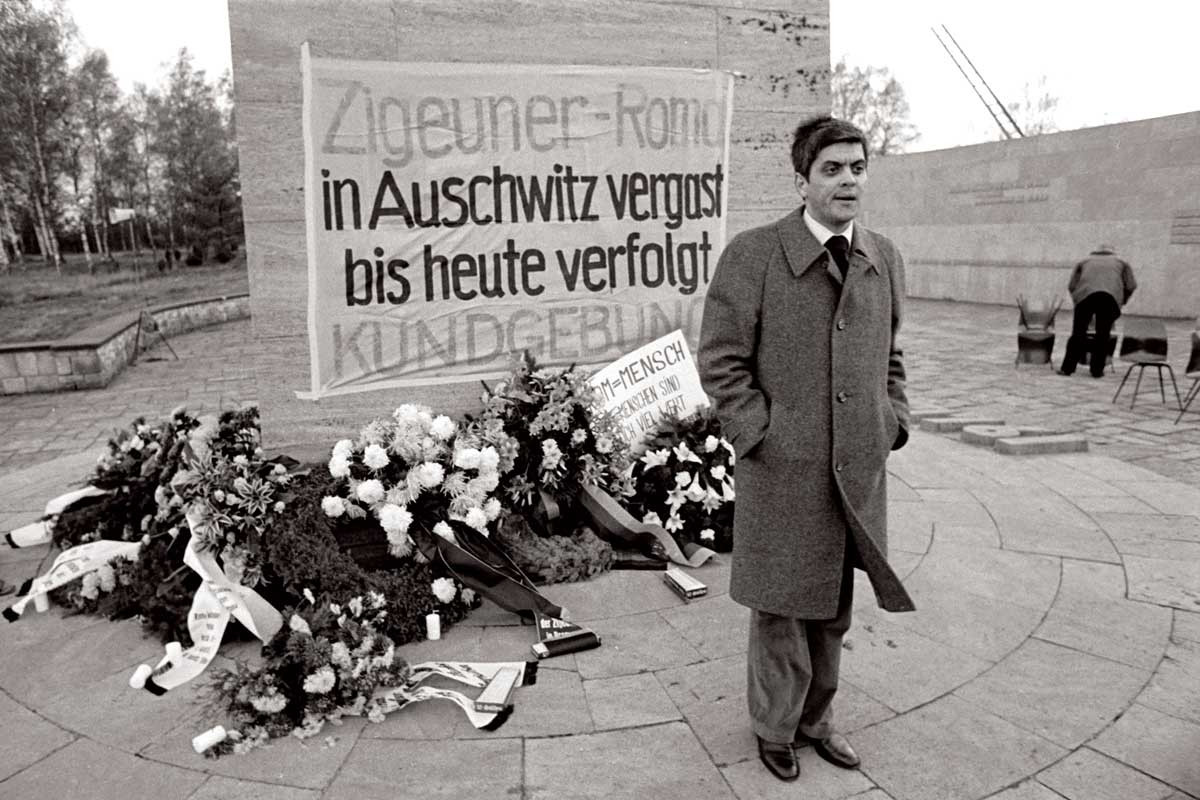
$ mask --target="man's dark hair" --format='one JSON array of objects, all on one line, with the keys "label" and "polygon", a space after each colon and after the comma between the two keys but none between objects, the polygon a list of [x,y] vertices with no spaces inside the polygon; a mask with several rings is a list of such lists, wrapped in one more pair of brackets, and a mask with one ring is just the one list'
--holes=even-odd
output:
[{"label": "man's dark hair", "polygon": [[862,130],[850,122],[827,115],[821,115],[801,123],[794,132],[791,154],[793,165],[796,172],[806,178],[818,153],[829,145],[846,142],[861,144],[866,159],[868,147],[866,137]]}]

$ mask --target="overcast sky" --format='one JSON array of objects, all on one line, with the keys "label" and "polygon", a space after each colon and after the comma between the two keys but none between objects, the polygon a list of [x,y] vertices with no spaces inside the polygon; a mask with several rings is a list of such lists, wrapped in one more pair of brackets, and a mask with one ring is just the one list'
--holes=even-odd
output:
[{"label": "overcast sky", "polygon": [[[946,25],[991,86],[1005,103],[1021,100],[1026,83],[1035,87],[1044,76],[1046,89],[1060,99],[1055,121],[1061,130],[1200,110],[1200,42],[1200,3],[1195,0],[1140,0],[1136,3],[1084,2],[1080,0],[1011,0],[984,2],[965,0],[831,0],[831,61],[844,57],[850,65],[888,67],[904,87],[912,109],[911,119],[923,135],[909,150],[928,150],[995,139],[998,134],[994,122],[929,29]],[[85,41],[106,51],[123,90],[130,91],[135,81],[157,85],[183,45],[193,54],[195,65],[215,81],[230,63],[226,0],[66,0]]]}]

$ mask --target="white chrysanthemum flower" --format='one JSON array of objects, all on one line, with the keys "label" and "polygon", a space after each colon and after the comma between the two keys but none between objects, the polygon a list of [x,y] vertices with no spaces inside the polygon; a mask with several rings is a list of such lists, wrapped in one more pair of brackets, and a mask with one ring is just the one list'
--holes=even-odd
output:
[{"label": "white chrysanthemum flower", "polygon": [[642,522],[645,524],[653,525],[662,527],[663,523],[661,518],[656,512],[649,512],[643,517]]},{"label": "white chrysanthemum flower", "polygon": [[332,477],[340,479],[349,477],[350,473],[350,464],[347,458],[338,455],[334,455],[330,460],[328,466],[329,471]]},{"label": "white chrysanthemum flower", "polygon": [[715,539],[715,531],[710,528],[706,528],[700,532],[699,537],[701,542],[713,542]]},{"label": "white chrysanthemum flower", "polygon": [[472,589],[468,587],[463,587],[460,593],[462,601],[468,605],[473,604],[476,598],[476,592]]},{"label": "white chrysanthemum flower", "polygon": [[281,500],[276,502],[273,506],[274,513],[280,513],[284,510],[286,506],[285,502]]},{"label": "white chrysanthemum flower", "polygon": [[86,573],[82,580],[80,592],[81,596],[87,599],[96,599],[99,594],[100,581],[97,575],[93,572]]},{"label": "white chrysanthemum flower", "polygon": [[300,616],[296,614],[292,614],[289,620],[289,628],[293,631],[311,636],[312,634],[309,624]]},{"label": "white chrysanthemum flower", "polygon": [[712,435],[708,435],[705,440],[704,447],[705,452],[710,453],[714,452],[720,445],[720,439]]},{"label": "white chrysanthemum flower", "polygon": [[494,447],[489,445],[480,450],[480,464],[479,468],[481,472],[493,472],[497,470],[500,462],[500,458],[499,454]]},{"label": "white chrysanthemum flower", "polygon": [[557,468],[561,462],[562,457],[562,453],[556,441],[550,437],[542,441],[542,451],[543,455],[541,465],[542,470],[553,470]]},{"label": "white chrysanthemum flower", "polygon": [[251,699],[251,705],[258,711],[263,714],[273,714],[281,712],[287,706],[287,698],[276,691],[275,687],[270,687],[265,695],[257,696]]},{"label": "white chrysanthemum flower", "polygon": [[410,535],[404,532],[395,531],[387,532],[387,539],[389,547],[389,553],[395,557],[403,559],[409,556],[413,551],[414,543]]},{"label": "white chrysanthemum flower", "polygon": [[715,480],[724,480],[726,473],[726,467],[723,465],[718,465],[710,468],[710,473]]},{"label": "white chrysanthemum flower", "polygon": [[440,415],[434,418],[430,426],[430,433],[437,439],[444,441],[448,440],[454,435],[457,430],[457,426],[447,415]]},{"label": "white chrysanthemum flower", "polygon": [[381,526],[388,533],[406,534],[413,520],[413,515],[404,507],[388,503],[379,508],[378,516]]},{"label": "white chrysanthemum flower", "polygon": [[433,533],[453,543],[457,543],[453,528],[446,521],[441,521],[436,524],[433,529]]},{"label": "white chrysanthemum flower", "polygon": [[480,488],[485,493],[494,491],[499,484],[500,478],[499,473],[495,471],[482,472],[476,480]]},{"label": "white chrysanthemum flower", "polygon": [[587,431],[576,427],[571,434],[571,443],[577,445],[581,444],[587,439]]},{"label": "white chrysanthemum flower", "polygon": [[469,526],[481,532],[486,532],[489,519],[485,511],[481,508],[477,507],[473,507],[468,510],[465,516],[465,523]]},{"label": "white chrysanthemum flower", "polygon": [[332,450],[332,455],[347,460],[352,456],[354,451],[353,442],[349,439],[343,439],[336,442]]},{"label": "white chrysanthemum flower", "polygon": [[454,466],[460,469],[477,469],[481,462],[481,452],[476,448],[467,447],[459,450],[455,453],[453,462]]},{"label": "white chrysanthemum flower", "polygon": [[691,474],[685,471],[683,471],[675,474],[675,486],[682,488],[687,486],[692,483],[693,478]]},{"label": "white chrysanthemum flower", "polygon": [[107,593],[111,592],[116,586],[116,575],[111,563],[106,562],[95,571],[99,581],[99,586],[101,591]]},{"label": "white chrysanthemum flower", "polygon": [[332,690],[336,682],[336,676],[332,668],[328,666],[323,666],[315,672],[307,676],[304,681],[303,686],[304,691],[309,694],[325,694]]},{"label": "white chrysanthemum flower", "polygon": [[369,479],[360,483],[357,488],[356,493],[357,498],[362,502],[368,505],[373,505],[383,500],[385,492],[382,482],[376,479]]},{"label": "white chrysanthemum flower", "polygon": [[[364,608],[364,602],[361,596],[354,596],[347,604],[348,610],[356,617],[362,615]],[[368,646],[363,649],[369,649],[369,644]]]},{"label": "white chrysanthemum flower", "polygon": [[404,423],[413,421],[418,418],[419,410],[418,406],[411,404],[403,404],[395,409],[393,413],[393,418],[398,422]]},{"label": "white chrysanthemum flower", "polygon": [[352,667],[352,660],[348,646],[343,642],[339,641],[334,643],[331,648],[331,661],[337,666],[343,669],[348,669]]},{"label": "white chrysanthemum flower", "polygon": [[436,487],[442,483],[445,473],[444,467],[440,464],[433,462],[425,461],[416,468],[418,480],[422,488],[428,489]]},{"label": "white chrysanthemum flower", "polygon": [[272,474],[279,476],[287,474],[288,472],[287,468],[282,464],[278,463],[274,465],[272,470]]},{"label": "white chrysanthemum flower", "polygon": [[363,459],[366,466],[375,471],[381,470],[389,466],[390,460],[386,449],[376,444],[369,444],[365,450]]},{"label": "white chrysanthemum flower", "polygon": [[452,579],[443,577],[434,580],[431,587],[433,593],[441,603],[451,603],[457,594],[457,587]]},{"label": "white chrysanthemum flower", "polygon": [[491,498],[482,506],[487,517],[488,521],[495,521],[499,516],[502,510],[502,506],[499,500],[495,498]]},{"label": "white chrysanthemum flower", "polygon": [[345,502],[342,498],[335,496],[327,496],[322,499],[322,510],[328,517],[335,518],[340,516],[345,513],[346,507]]},{"label": "white chrysanthemum flower", "polygon": [[606,435],[602,435],[596,438],[596,449],[598,453],[605,454],[610,453],[613,449],[613,441],[611,437]]}]

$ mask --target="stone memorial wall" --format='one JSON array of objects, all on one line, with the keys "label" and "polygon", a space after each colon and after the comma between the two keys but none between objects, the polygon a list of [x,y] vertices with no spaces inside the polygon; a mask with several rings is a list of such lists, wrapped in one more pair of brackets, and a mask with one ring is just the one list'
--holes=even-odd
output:
[{"label": "stone memorial wall", "polygon": [[788,154],[789,134],[801,117],[829,109],[828,0],[766,0],[760,3],[735,2],[620,0],[379,0],[229,0],[238,136],[259,396],[266,446],[311,455],[403,402],[424,402],[446,413],[467,412],[478,406],[479,383],[441,384],[307,400],[296,398],[310,383],[302,114],[301,44],[307,41],[313,57],[384,61],[684,67],[735,72],[728,173],[728,235],[785,214],[797,204]]},{"label": "stone memorial wall", "polygon": [[1046,302],[1057,295],[1071,308],[1066,286],[1072,267],[1099,243],[1110,244],[1133,265],[1139,286],[1126,314],[1194,318],[1200,315],[1200,112],[1018,139],[879,159],[870,165],[871,181],[865,216],[867,224],[893,238],[905,256],[909,296],[1013,305],[1018,294]]}]

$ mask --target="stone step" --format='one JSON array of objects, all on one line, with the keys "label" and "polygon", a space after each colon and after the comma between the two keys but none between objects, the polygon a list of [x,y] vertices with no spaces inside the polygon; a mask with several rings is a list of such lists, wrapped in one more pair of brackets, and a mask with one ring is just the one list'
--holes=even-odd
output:
[{"label": "stone step", "polygon": [[942,407],[934,406],[918,406],[910,408],[909,417],[911,424],[919,423],[928,418],[937,417],[948,417],[953,415],[953,411]]},{"label": "stone step", "polygon": [[1016,438],[1022,436],[1023,432],[1019,428],[1006,425],[968,425],[962,428],[960,437],[963,442],[971,444],[992,447],[997,440],[1004,438]]},{"label": "stone step", "polygon": [[1005,424],[1005,420],[994,417],[976,416],[950,416],[948,417],[933,417],[922,420],[920,424],[921,429],[936,432],[957,432],[970,425],[986,426],[991,425],[997,426]]},{"label": "stone step", "polygon": [[1012,455],[1038,455],[1083,452],[1088,451],[1088,442],[1086,438],[1077,434],[1058,434],[1041,436],[1022,436],[998,439],[994,445],[994,449],[1001,454]]}]

